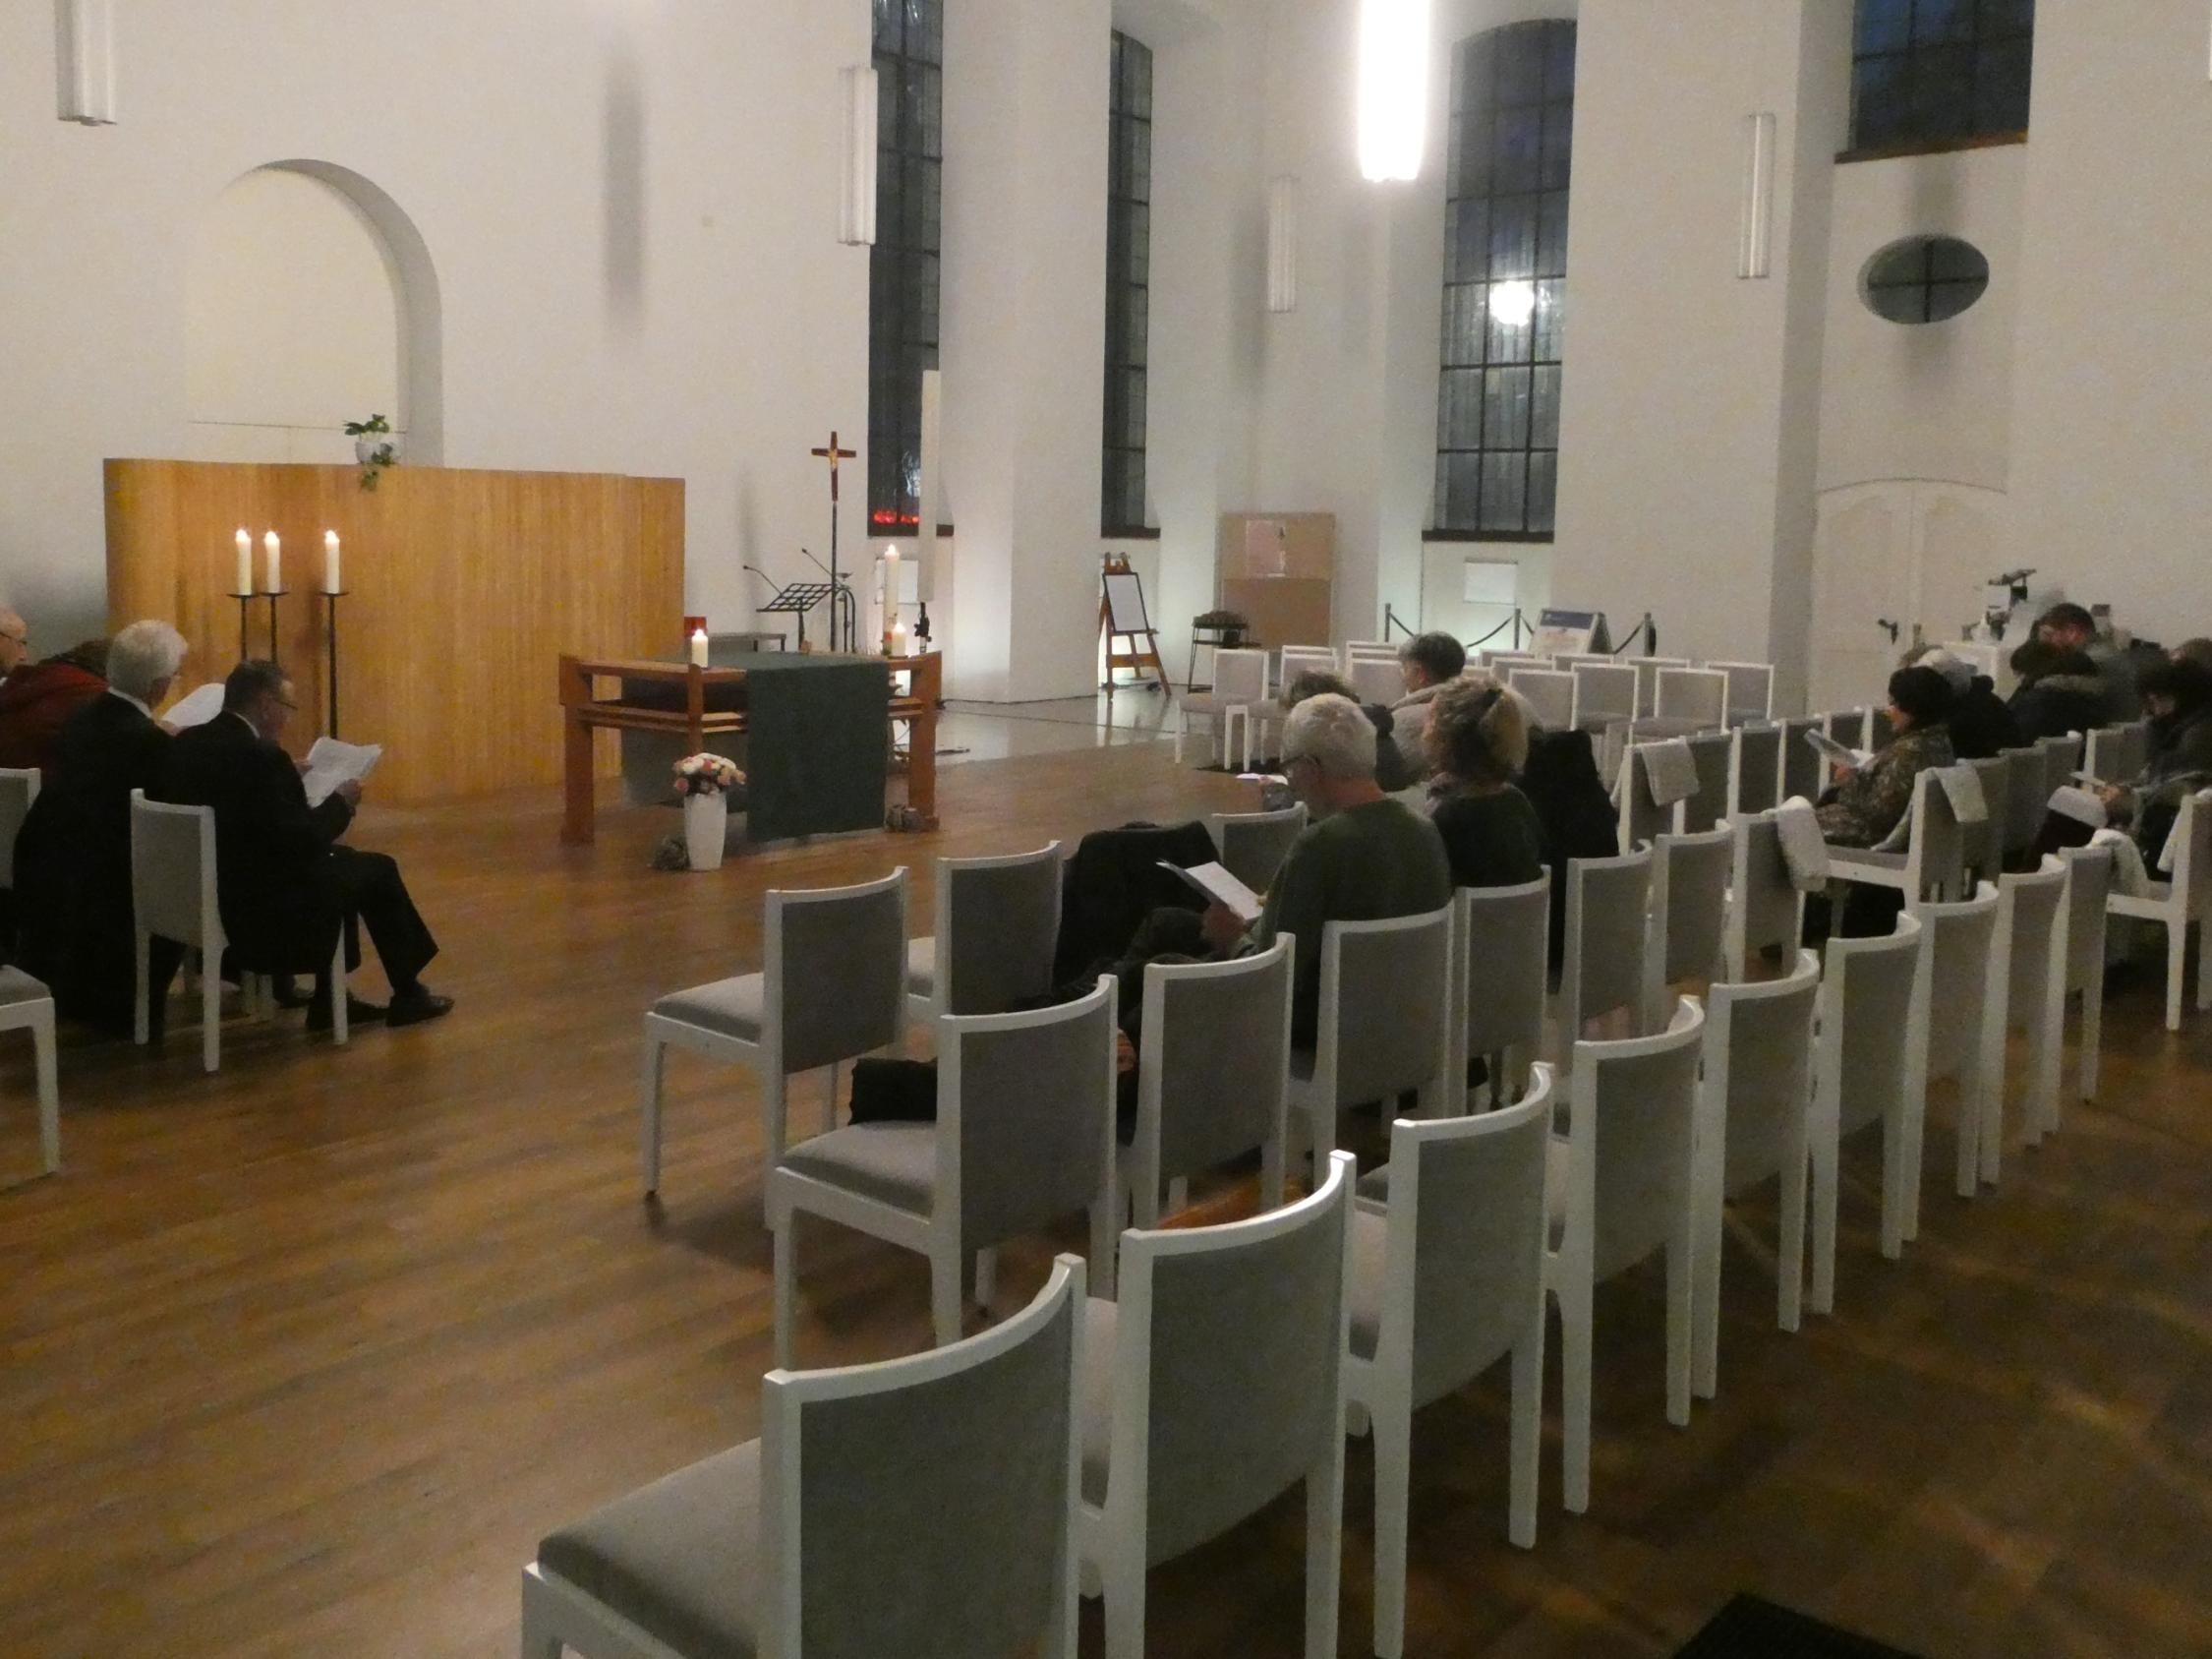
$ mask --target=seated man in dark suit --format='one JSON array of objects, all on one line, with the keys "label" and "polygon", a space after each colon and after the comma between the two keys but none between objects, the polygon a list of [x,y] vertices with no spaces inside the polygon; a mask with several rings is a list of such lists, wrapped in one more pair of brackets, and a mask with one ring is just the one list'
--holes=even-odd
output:
[{"label": "seated man in dark suit", "polygon": [[[133,622],[116,635],[107,652],[107,688],[70,715],[59,731],[51,776],[27,816],[16,847],[16,889],[21,909],[21,956],[24,967],[52,985],[62,1014],[124,1034],[132,1029],[135,975],[129,797],[134,789],[157,793],[172,739],[151,714],[168,693],[186,653],[186,641],[170,623],[150,620]],[[165,987],[180,953],[177,947],[155,941],[152,985]]]},{"label": "seated man in dark suit", "polygon": [[359,966],[357,923],[366,925],[394,991],[387,1010],[349,997],[349,1019],[384,1018],[394,1026],[419,1023],[447,1013],[452,1002],[425,988],[419,977],[438,948],[417,913],[393,859],[340,845],[362,791],[351,781],[311,808],[297,766],[278,743],[294,705],[292,684],[277,664],[249,660],[233,670],[225,681],[223,713],[172,742],[160,798],[177,803],[211,806],[216,821],[218,906],[234,959],[244,972],[318,976],[310,1028],[326,1030],[332,1022],[331,963],[341,927],[345,933],[347,970]]}]

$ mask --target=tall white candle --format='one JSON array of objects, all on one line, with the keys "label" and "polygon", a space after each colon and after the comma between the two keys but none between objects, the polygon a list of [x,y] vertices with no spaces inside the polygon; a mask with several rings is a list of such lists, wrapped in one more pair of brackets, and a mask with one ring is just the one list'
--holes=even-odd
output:
[{"label": "tall white candle", "polygon": [[236,594],[249,596],[253,591],[252,538],[246,528],[240,528],[236,533],[237,570]]},{"label": "tall white candle", "polygon": [[280,538],[272,528],[264,537],[266,593],[275,594],[283,592],[280,574]]},{"label": "tall white candle", "polygon": [[690,660],[693,666],[704,668],[709,667],[709,634],[702,628],[694,631],[690,637]]},{"label": "tall white candle", "polygon": [[334,530],[326,530],[324,538],[324,555],[323,591],[327,594],[336,595],[342,591],[341,574],[341,551],[340,538]]}]

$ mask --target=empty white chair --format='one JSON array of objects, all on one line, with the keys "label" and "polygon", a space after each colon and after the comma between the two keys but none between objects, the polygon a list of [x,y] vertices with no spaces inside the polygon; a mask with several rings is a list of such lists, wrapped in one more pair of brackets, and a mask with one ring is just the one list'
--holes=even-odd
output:
[{"label": "empty white chair", "polygon": [[2039,745],[2007,749],[2008,797],[2005,813],[2004,856],[2006,868],[2020,870],[2031,866],[2031,853],[2041,832],[2053,788],[2047,781],[2051,755]]},{"label": "empty white chair", "polygon": [[2043,738],[2037,741],[2046,758],[2046,803],[2051,794],[2074,781],[2074,773],[2081,767],[2084,741],[2080,733]]},{"label": "empty white chair", "polygon": [[[2113,888],[2114,856],[2108,848],[2065,849],[2058,855],[2068,870],[2066,930],[2067,957],[2065,999],[2080,998],[2082,1015],[2077,1053],[2076,1090],[2079,1099],[2095,1099],[2099,1084],[2109,899]],[[2037,1135],[2055,1131],[2060,1125],[2061,1103],[2054,1097],[2049,1117],[2037,1127]]]},{"label": "empty white chair", "polygon": [[[2107,903],[2111,915],[2159,924],[2166,929],[2168,950],[2166,1027],[2172,1033],[2181,1029],[2187,934],[2191,922],[2212,923],[2212,791],[2204,791],[2184,799],[2172,831],[2174,856],[2171,880],[2152,880],[2148,895],[2136,896],[2114,892]],[[2212,1009],[2212,948],[2206,949],[2199,960],[2196,1006],[2200,1010]],[[2207,926],[2206,938],[2212,941],[2212,926]]]},{"label": "empty white chair", "polygon": [[1729,818],[1766,811],[1778,805],[1783,799],[1783,727],[1770,724],[1747,724],[1735,728],[1730,758],[1727,809]]},{"label": "empty white chair", "polygon": [[1005,1322],[960,1343],[912,1357],[811,1373],[770,1372],[762,1381],[761,1438],[692,1464],[546,1538],[522,1579],[523,1659],[558,1659],[565,1650],[600,1659],[753,1654],[853,1659],[923,1653],[960,1659],[1076,1659],[1084,1273],[1079,1259],[1060,1257],[1037,1299]]},{"label": "empty white chair", "polygon": [[1724,673],[1686,668],[1661,668],[1658,673],[1653,713],[1659,718],[1692,721],[1703,727],[1718,728],[1725,725],[1728,682]]},{"label": "empty white chair", "polygon": [[1542,1048],[1548,969],[1550,879],[1548,870],[1525,885],[1484,889],[1461,888],[1455,895],[1454,984],[1459,988],[1453,1002],[1464,1014],[1451,1022],[1451,1048],[1447,1066],[1447,1092],[1462,1112],[1468,1109],[1467,1079],[1471,1058],[1484,1059],[1490,1102],[1494,1105],[1519,1097],[1522,1081]]},{"label": "empty white chair", "polygon": [[1344,646],[1343,660],[1347,663],[1358,657],[1376,657],[1397,660],[1399,646],[1387,640],[1350,641]]},{"label": "empty white chair", "polygon": [[1681,801],[1662,806],[1654,800],[1649,745],[1632,743],[1624,750],[1619,784],[1616,792],[1619,814],[1617,837],[1619,846],[1632,849],[1651,845],[1659,835],[1675,831],[1681,818]]},{"label": "empty white chair", "polygon": [[1061,914],[1063,869],[1059,841],[1030,853],[1004,857],[939,859],[935,875],[935,934],[908,943],[906,984],[910,1013],[916,1019],[1002,1013],[1051,989]]},{"label": "empty white chair", "polygon": [[1543,667],[1514,662],[1503,669],[1504,682],[1522,695],[1540,726],[1550,731],[1572,730],[1575,726],[1576,680],[1573,675]]},{"label": "empty white chair", "polygon": [[1876,1124],[1882,1125],[1884,1173],[1880,1232],[1882,1255],[1894,1260],[1916,1230],[1926,1096],[1932,965],[1929,933],[1920,918],[1903,914],[1891,936],[1829,939],[1820,994],[1810,1148],[1813,1180],[1811,1306],[1820,1314],[1833,1313],[1841,1140]]},{"label": "empty white chair", "polygon": [[1633,666],[1602,661],[1575,663],[1571,671],[1575,683],[1574,726],[1579,729],[1598,729],[1614,720],[1634,720],[1638,712],[1638,676]]},{"label": "empty white chair", "polygon": [[1217,1226],[1123,1234],[1120,1300],[1087,1302],[1080,1541],[1085,1593],[1103,1595],[1107,1659],[1140,1659],[1144,1649],[1146,1570],[1214,1538],[1304,1481],[1307,1512],[1306,1659],[1332,1659],[1337,1652],[1344,1446],[1342,1407],[1353,1158],[1337,1153],[1312,1196],[1260,1217]]},{"label": "empty white chair", "polygon": [[1775,670],[1771,664],[1713,661],[1704,665],[1708,671],[1720,673],[1724,678],[1723,713],[1725,723],[1731,725],[1771,721],[1773,714]]},{"label": "empty white chair", "polygon": [[834,1129],[841,1064],[870,1053],[902,1047],[905,1031],[906,871],[902,865],[882,880],[833,890],[769,890],[764,901],[763,971],[705,983],[659,998],[645,1016],[641,1095],[641,1158],[644,1192],[659,1191],[666,1052],[671,1045],[749,1068],[760,1082],[767,1166],[781,1162],[787,1141],[788,1079],[827,1068],[823,1132]]},{"label": "empty white chair", "polygon": [[1536,1541],[1545,1313],[1543,1270],[1548,1231],[1546,1188],[1552,1119],[1551,1073],[1539,1065],[1528,1096],[1519,1104],[1484,1116],[1429,1122],[1397,1119],[1391,1128],[1391,1186],[1387,1206],[1361,1197],[1351,1217],[1350,1343],[1343,1388],[1354,1430],[1368,1427],[1375,1443],[1374,1653],[1384,1659],[1403,1653],[1412,1420],[1415,1411],[1465,1387],[1502,1357],[1512,1356],[1509,1538],[1527,1549]]},{"label": "empty white chair", "polygon": [[1246,711],[1266,701],[1268,694],[1268,653],[1263,649],[1239,647],[1216,650],[1213,657],[1214,683],[1208,691],[1185,694],[1178,699],[1179,714],[1174,748],[1174,760],[1181,765],[1193,716],[1210,720],[1222,767],[1230,764],[1232,728],[1244,720]]},{"label": "empty white chair", "polygon": [[1868,741],[1864,746],[1878,751],[1889,744],[1896,735],[1887,704],[1869,708],[1866,712],[1866,729]]},{"label": "empty white chair", "polygon": [[1090,1211],[1093,1264],[1102,1267],[1110,1250],[1116,1104],[1116,980],[1103,975],[1092,992],[1077,1001],[1030,1013],[939,1019],[936,1121],[851,1124],[800,1144],[767,1172],[768,1220],[774,1237],[776,1364],[789,1364],[796,1300],[794,1218],[803,1210],[917,1252],[930,1260],[933,1324],[940,1346],[960,1336],[961,1273],[967,1257],[977,1258],[979,1302],[989,1295],[990,1250],[1077,1211]]},{"label": "empty white chair", "polygon": [[1811,801],[1817,800],[1827,786],[1828,764],[1806,740],[1807,732],[1826,732],[1827,720],[1816,716],[1781,721],[1781,799],[1799,797]]},{"label": "empty white chair", "polygon": [[1790,977],[1757,983],[1716,984],[1708,1001],[1698,1133],[1700,1196],[1695,1303],[1697,1327],[1692,1388],[1699,1397],[1713,1398],[1717,1391],[1724,1209],[1726,1201],[1771,1178],[1779,1178],[1779,1231],[1776,1243],[1777,1326],[1788,1333],[1799,1329],[1803,1279],[1814,1018],[1820,983],[1820,961],[1812,952],[1801,951]]},{"label": "empty white chair", "polygon": [[[1143,975],[1136,1112],[1133,1138],[1117,1155],[1116,1225],[1126,1211],[1136,1227],[1157,1225],[1163,1184],[1206,1171],[1255,1150],[1261,1152],[1261,1199],[1269,1209],[1281,1205],[1289,1095],[1290,1023],[1296,938],[1287,934],[1263,953],[1220,963],[1147,964]],[[1102,1261],[1096,1277],[1103,1294],[1113,1289],[1108,1264]]]},{"label": "empty white chair", "polygon": [[1658,713],[1658,678],[1661,671],[1691,668],[1688,658],[1652,656],[1623,659],[1638,675],[1639,689],[1638,712],[1641,717]]},{"label": "empty white chair", "polygon": [[1576,1044],[1569,1128],[1564,1147],[1554,1136],[1547,1191],[1553,1240],[1545,1259],[1546,1288],[1559,1310],[1561,1332],[1563,1502],[1569,1512],[1585,1512],[1590,1500],[1594,1286],[1663,1250],[1667,1284],[1666,1415],[1676,1427],[1689,1423],[1693,1324],[1692,1276],[1696,1197],[1695,1141],[1699,1062],[1705,1016],[1695,999],[1684,998],[1666,1031],[1655,1037]]},{"label": "empty white chair", "polygon": [[12,890],[14,886],[14,848],[24,822],[41,788],[41,773],[35,768],[24,769],[0,768],[0,888]]},{"label": "empty white chair", "polygon": [[1556,1014],[1555,1057],[1566,1070],[1590,1022],[1623,1008],[1630,1010],[1636,1030],[1643,1030],[1646,989],[1644,960],[1648,942],[1648,918],[1653,853],[1647,848],[1609,859],[1570,859],[1564,919],[1565,934]]},{"label": "empty white chair", "polygon": [[1730,978],[1725,960],[1728,895],[1735,852],[1733,831],[1722,828],[1696,834],[1659,836],[1654,844],[1649,905],[1649,932],[1644,954],[1647,984],[1642,1030],[1658,1030],[1666,1018],[1669,985]]},{"label": "empty white chair", "polygon": [[1355,699],[1364,704],[1378,703],[1388,708],[1406,694],[1404,675],[1396,657],[1359,656],[1348,661],[1345,677],[1353,688]]},{"label": "empty white chair", "polygon": [[1223,866],[1254,892],[1265,893],[1292,845],[1307,826],[1309,812],[1303,802],[1276,811],[1248,813],[1211,813],[1206,821]]},{"label": "empty white chair", "polygon": [[1330,646],[1287,645],[1281,648],[1279,671],[1276,681],[1278,686],[1286,689],[1301,676],[1308,673],[1337,674],[1341,672],[1339,655]]},{"label": "empty white chair", "polygon": [[1739,818],[1733,827],[1727,932],[1723,948],[1722,977],[1733,981],[1747,977],[1752,956],[1794,950],[1803,936],[1805,894],[1794,881],[1783,851],[1774,811]]},{"label": "empty white chair", "polygon": [[[1929,1086],[1950,1078],[1957,1086],[1955,1190],[1962,1199],[1978,1195],[1987,1089],[2003,1076],[2007,964],[1998,953],[1997,927],[2000,899],[1996,885],[1981,883],[1974,898],[1951,903],[1926,903],[1917,911],[1930,930],[1931,978],[1927,1079]],[[1916,1224],[1907,1226],[1906,1237],[1916,1235]]]},{"label": "empty white chair", "polygon": [[0,967],[0,1032],[27,1030],[32,1034],[42,1167],[48,1175],[58,1170],[60,1158],[58,1083],[55,1029],[55,1004],[45,984],[15,967]]},{"label": "empty white chair", "polygon": [[1572,672],[1586,666],[1612,666],[1618,660],[1608,653],[1553,653],[1549,660],[1553,667],[1563,672]]},{"label": "empty white chair", "polygon": [[1729,812],[1729,793],[1734,743],[1731,733],[1711,732],[1686,739],[1698,779],[1698,792],[1681,803],[1676,826],[1684,833],[1699,834],[1723,826]]},{"label": "empty white chair", "polygon": [[1836,741],[1854,749],[1872,750],[1875,746],[1872,709],[1862,708],[1834,712],[1827,716],[1827,732]]},{"label": "empty white chair", "polygon": [[1478,665],[1501,676],[1504,669],[1517,665],[1535,668],[1544,668],[1550,666],[1550,659],[1539,652],[1520,650],[1484,650],[1477,652]]},{"label": "empty white chair", "polygon": [[2004,851],[2009,838],[2010,761],[2001,756],[1973,759],[1959,764],[1977,776],[1987,812],[1984,822],[1962,825],[1963,853],[1968,879],[1995,881],[2004,869]]},{"label": "empty white chair", "polygon": [[2142,774],[2148,765],[2150,746],[2149,724],[2139,720],[2118,727],[2117,761],[2123,772],[2122,782],[2131,782]]},{"label": "empty white chair", "polygon": [[1334,1150],[1340,1110],[1368,1102],[1393,1102],[1402,1093],[1418,1093],[1422,1115],[1436,1115],[1457,1093],[1447,1094],[1453,911],[1449,905],[1430,913],[1375,921],[1330,921],[1323,930],[1315,1050],[1292,1054],[1292,1105],[1302,1123],[1306,1150],[1317,1173],[1322,1155]]},{"label": "empty white chair", "polygon": [[2041,1124],[2057,1119],[2068,957],[2067,940],[2066,866],[2055,857],[2045,857],[2037,871],[1999,877],[2000,909],[1994,951],[2005,978],[2004,1023],[1999,1036],[1999,1062],[1984,1080],[1985,1108],[1980,1133],[1980,1178],[1991,1185],[2000,1180],[2006,1082],[2002,1051],[2005,1028],[2023,1029],[2027,1042],[2024,1117],[2029,1142],[2038,1138]]}]

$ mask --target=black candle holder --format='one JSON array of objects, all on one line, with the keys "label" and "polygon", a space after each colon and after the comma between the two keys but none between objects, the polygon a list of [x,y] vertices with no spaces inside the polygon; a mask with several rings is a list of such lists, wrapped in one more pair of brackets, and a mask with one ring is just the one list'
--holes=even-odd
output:
[{"label": "black candle holder", "polygon": [[239,619],[239,661],[245,661],[249,655],[249,618],[251,605],[256,596],[253,592],[235,593],[227,595],[238,602],[240,610]]},{"label": "black candle holder", "polygon": [[348,596],[347,592],[324,590],[321,595],[325,608],[325,633],[327,688],[326,717],[327,735],[334,740],[339,737],[339,653],[336,618],[339,600]]},{"label": "black candle holder", "polygon": [[277,602],[288,595],[290,590],[278,590],[271,592],[263,592],[255,596],[267,601],[268,613],[269,661],[273,664],[280,666],[280,654],[278,638]]}]

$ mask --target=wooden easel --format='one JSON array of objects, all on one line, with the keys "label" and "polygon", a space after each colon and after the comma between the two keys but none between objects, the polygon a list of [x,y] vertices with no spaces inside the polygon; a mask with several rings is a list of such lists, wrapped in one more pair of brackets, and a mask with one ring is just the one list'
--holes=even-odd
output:
[{"label": "wooden easel", "polygon": [[1110,701],[1117,688],[1115,673],[1123,668],[1143,676],[1148,670],[1154,681],[1146,687],[1166,692],[1168,688],[1157,647],[1156,632],[1150,624],[1141,590],[1141,579],[1123,556],[1108,556],[1103,566],[1099,627],[1105,644],[1107,677],[1104,686]]}]

